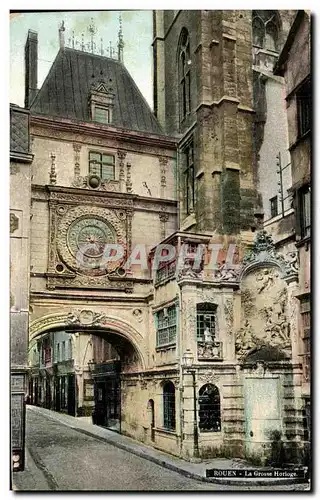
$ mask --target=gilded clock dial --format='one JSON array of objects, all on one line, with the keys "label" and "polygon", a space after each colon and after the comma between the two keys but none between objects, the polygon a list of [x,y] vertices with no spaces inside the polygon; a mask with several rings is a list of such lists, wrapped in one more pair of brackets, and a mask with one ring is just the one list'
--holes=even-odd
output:
[{"label": "gilded clock dial", "polygon": [[115,236],[113,231],[106,221],[98,218],[88,217],[83,217],[75,221],[70,227],[68,233],[68,245],[71,252],[76,258],[83,256],[86,262],[90,261],[91,262],[99,261],[103,255],[107,244],[115,242]]}]

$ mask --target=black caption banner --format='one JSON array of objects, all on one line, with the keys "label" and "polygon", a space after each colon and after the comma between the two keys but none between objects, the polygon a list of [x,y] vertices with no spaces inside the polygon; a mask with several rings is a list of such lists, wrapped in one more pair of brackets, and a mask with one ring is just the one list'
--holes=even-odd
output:
[{"label": "black caption banner", "polygon": [[260,479],[295,479],[293,478],[302,479],[308,479],[308,469],[306,466],[305,468],[287,469],[270,469],[266,470],[262,469],[209,469],[206,470],[206,478],[227,478]]}]

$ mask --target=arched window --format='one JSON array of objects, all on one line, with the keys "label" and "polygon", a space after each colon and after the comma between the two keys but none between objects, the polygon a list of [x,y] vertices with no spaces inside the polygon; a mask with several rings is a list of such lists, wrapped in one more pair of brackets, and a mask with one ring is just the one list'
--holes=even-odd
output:
[{"label": "arched window", "polygon": [[163,389],[163,410],[164,424],[164,428],[170,430],[175,430],[175,388],[174,384],[170,381],[169,381],[164,384]]},{"label": "arched window", "polygon": [[266,33],[265,44],[265,48],[272,51],[277,51],[278,37],[278,31],[276,26],[274,22],[268,22],[266,25]]},{"label": "arched window", "polygon": [[252,26],[253,45],[259,47],[263,47],[264,38],[265,30],[264,24],[260,17],[256,17],[253,19]]},{"label": "arched window", "polygon": [[275,11],[263,10],[258,11],[253,11],[252,30],[253,46],[263,48],[267,50],[274,51],[279,51],[279,42],[280,20],[278,13]]},{"label": "arched window", "polygon": [[189,112],[190,112],[191,108],[190,76],[190,66],[191,62],[190,57],[190,44],[188,32],[185,28],[181,31],[179,46],[179,51],[178,55],[179,59],[178,65],[179,65],[179,87],[180,117],[182,121]]},{"label": "arched window", "polygon": [[205,302],[197,304],[197,340],[203,342],[209,343],[214,341],[216,333],[216,310],[217,306],[214,304]]},{"label": "arched window", "polygon": [[221,432],[221,423],[220,400],[220,396],[218,388],[214,385],[210,384],[206,384],[200,388],[199,393],[199,424],[200,432]]}]

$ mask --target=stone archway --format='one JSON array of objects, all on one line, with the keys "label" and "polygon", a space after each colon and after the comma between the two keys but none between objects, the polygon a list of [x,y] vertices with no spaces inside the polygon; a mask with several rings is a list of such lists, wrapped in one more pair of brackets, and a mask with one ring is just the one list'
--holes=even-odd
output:
[{"label": "stone archway", "polygon": [[141,333],[133,327],[130,323],[123,319],[87,309],[78,309],[67,312],[47,315],[34,320],[29,327],[29,342],[42,335],[43,333],[57,329],[98,331],[113,332],[131,343],[135,350],[138,356],[141,369],[145,371],[147,364],[147,347]]}]

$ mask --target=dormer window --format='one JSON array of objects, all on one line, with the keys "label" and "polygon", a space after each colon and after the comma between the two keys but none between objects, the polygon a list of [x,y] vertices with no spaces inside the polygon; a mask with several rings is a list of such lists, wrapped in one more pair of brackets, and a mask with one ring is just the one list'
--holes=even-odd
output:
[{"label": "dormer window", "polygon": [[104,82],[100,82],[96,85],[93,85],[89,96],[89,105],[92,122],[93,121],[101,123],[108,124],[112,123],[113,119],[113,115],[114,101],[115,95],[111,86],[107,86]]},{"label": "dormer window", "polygon": [[94,109],[94,121],[100,122],[103,123],[110,123],[110,114],[109,109],[103,108],[105,107],[95,106]]}]

